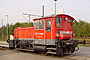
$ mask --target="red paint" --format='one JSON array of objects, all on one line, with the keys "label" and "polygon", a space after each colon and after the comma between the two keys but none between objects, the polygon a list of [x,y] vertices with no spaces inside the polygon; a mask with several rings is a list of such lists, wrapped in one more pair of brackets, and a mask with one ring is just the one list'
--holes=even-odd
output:
[{"label": "red paint", "polygon": [[17,39],[32,39],[33,38],[34,28],[32,27],[22,28],[24,27],[18,27],[18,28],[14,30],[14,38]]},{"label": "red paint", "polygon": [[[29,27],[25,28],[19,27],[18,28],[14,30],[14,38],[17,39],[33,39],[31,38],[36,39],[57,39],[56,33],[57,34],[58,33],[60,37],[59,39],[61,40],[65,39],[69,39],[73,37],[72,35],[73,35],[73,25],[72,27],[74,19],[74,18],[68,15],[63,14],[59,14],[53,17],[45,17],[32,20],[35,22],[37,20],[42,20],[43,19],[45,24],[44,27],[46,29],[41,29],[35,30],[34,27]],[[62,27],[56,28],[56,22],[55,24],[56,20],[57,17],[62,17]],[[52,28],[51,30],[53,31],[48,32],[47,29],[46,25],[47,27],[46,22],[49,20],[51,20],[51,24]],[[67,17],[67,19],[69,19],[73,22],[69,23],[69,25],[68,24],[68,20],[67,20],[64,18]],[[68,33],[70,30],[72,33]],[[70,28],[67,27],[69,26]],[[61,33],[59,32],[62,31]]]}]

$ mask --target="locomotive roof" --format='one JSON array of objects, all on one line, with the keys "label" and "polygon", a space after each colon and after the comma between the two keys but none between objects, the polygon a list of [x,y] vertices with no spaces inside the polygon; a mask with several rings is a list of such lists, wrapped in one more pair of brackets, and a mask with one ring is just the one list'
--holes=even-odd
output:
[{"label": "locomotive roof", "polygon": [[37,20],[45,19],[50,18],[61,16],[66,16],[70,17],[74,20],[75,19],[71,16],[66,14],[56,14],[58,15],[52,14],[54,15],[44,17],[33,19],[34,21]]}]

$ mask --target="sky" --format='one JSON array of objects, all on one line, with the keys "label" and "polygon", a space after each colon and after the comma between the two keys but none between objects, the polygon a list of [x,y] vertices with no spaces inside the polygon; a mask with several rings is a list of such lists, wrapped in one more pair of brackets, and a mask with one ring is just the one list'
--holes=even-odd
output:
[{"label": "sky", "polygon": [[[22,14],[25,13],[29,14],[40,15],[41,17],[42,13],[42,5],[46,6],[45,7],[45,16],[47,16],[53,14],[54,14],[55,10],[55,4],[54,0],[0,0],[0,27],[2,26],[2,21],[1,20],[3,20],[3,24],[6,25],[7,23],[7,17],[4,15],[8,15],[8,21],[10,25],[11,23],[14,24],[17,22],[23,23],[21,22],[27,22],[28,16]],[[69,15],[75,18],[75,20],[79,21],[81,19],[82,20],[90,23],[90,0],[58,0],[56,3],[57,9],[56,10],[57,14],[59,14],[59,10],[62,9],[64,10],[64,13]],[[34,17],[30,17],[32,18],[30,19],[37,18],[33,16]],[[33,21],[32,19],[31,21]]]}]

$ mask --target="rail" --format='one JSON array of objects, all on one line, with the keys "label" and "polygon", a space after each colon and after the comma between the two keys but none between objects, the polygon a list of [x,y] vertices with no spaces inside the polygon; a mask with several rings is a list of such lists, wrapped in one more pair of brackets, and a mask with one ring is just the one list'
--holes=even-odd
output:
[{"label": "rail", "polygon": [[86,44],[90,44],[90,41],[87,41],[86,39]]}]

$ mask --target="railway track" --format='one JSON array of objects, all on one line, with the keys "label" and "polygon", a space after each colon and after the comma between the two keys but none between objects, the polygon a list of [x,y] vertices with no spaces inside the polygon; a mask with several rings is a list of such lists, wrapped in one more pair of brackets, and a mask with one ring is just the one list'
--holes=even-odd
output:
[{"label": "railway track", "polygon": [[8,45],[0,45],[0,47],[6,48],[10,48],[9,47]]},{"label": "railway track", "polygon": [[10,47],[6,45],[0,45],[0,50],[4,50]]},{"label": "railway track", "polygon": [[[74,53],[73,54],[70,54],[63,57],[59,57],[59,59],[63,59],[63,60],[65,59],[65,60],[90,60],[90,56],[85,56],[86,54],[84,55],[84,53],[83,52],[85,52],[85,50],[87,48],[87,50],[89,50],[89,47],[82,47],[80,48],[82,51],[81,52],[80,51],[79,52],[77,51],[76,54]],[[0,49],[3,50],[6,49],[5,51],[3,51],[4,53],[6,51],[8,52],[9,51],[10,52],[11,51],[12,53],[11,55],[13,55],[13,53],[15,53],[18,54],[18,51],[16,52],[16,50],[13,50],[13,52],[11,50],[8,50],[6,48],[9,48],[8,47],[4,45],[4,46],[2,45],[2,46],[0,46]],[[26,50],[22,50],[26,52],[19,52],[19,53],[24,55],[23,53],[25,53],[25,54],[31,54],[31,55],[34,54],[34,53],[28,53],[29,51],[28,52]],[[48,60],[50,57],[54,57],[58,59],[58,57],[54,55],[50,55],[50,56],[48,56]],[[37,54],[35,53],[37,56],[40,56],[41,54]],[[78,54],[84,55],[84,56],[80,56],[80,55],[78,55]],[[42,55],[42,57],[45,57],[45,55]],[[87,55],[89,51],[87,52]],[[23,56],[23,57],[25,57]],[[83,49],[84,49],[84,50]],[[77,54],[78,53],[78,54]],[[82,53],[83,53],[83,54]],[[77,55],[76,55],[77,54]],[[28,55],[27,55],[28,56]],[[34,58],[33,59],[34,59]]]},{"label": "railway track", "polygon": [[[59,57],[64,59],[67,60],[90,60],[90,48],[88,47],[80,47],[80,50],[72,54],[67,55],[63,57]],[[5,50],[5,51],[10,47],[6,44],[0,44],[0,50]],[[90,41],[86,41],[86,44],[90,44]],[[30,52],[29,51],[28,49],[27,51],[23,49],[23,51],[28,52],[26,51]],[[56,59],[55,55],[51,55],[52,58],[54,56]],[[14,49],[13,51],[15,51]],[[21,53],[23,53],[22,51]],[[31,52],[30,54],[32,54]],[[39,55],[38,53],[37,55]],[[43,56],[45,56],[44,54]],[[9,51],[10,51],[10,50],[9,49]],[[27,53],[26,52],[26,54],[27,54]],[[49,58],[49,57],[48,56],[48,58]]]},{"label": "railway track", "polygon": [[7,42],[5,41],[0,41],[0,50],[4,50],[5,48],[9,48],[9,46]]},{"label": "railway track", "polygon": [[90,57],[86,56],[66,56],[62,58],[65,58],[63,59],[75,60],[90,60]]},{"label": "railway track", "polygon": [[[43,57],[43,60],[51,60],[49,59],[56,60],[90,60],[90,56],[75,56],[72,54],[67,55],[63,57],[58,57],[54,55],[47,56],[35,53],[21,52],[19,52],[15,50],[6,50],[2,51],[2,49],[0,52],[4,55],[1,55],[0,59],[7,60],[11,59],[10,60],[12,60],[13,59],[14,60],[14,59],[15,58],[16,59],[16,57],[14,57],[14,56],[19,56],[17,58],[19,60],[24,60],[21,58],[20,57],[28,58],[26,60],[28,59],[35,60],[35,57],[38,58],[36,60],[40,60],[38,59],[42,60]],[[13,56],[13,57],[13,58],[11,57],[9,56]],[[5,57],[7,59],[2,58]],[[9,51],[9,52],[8,53],[8,51]],[[30,57],[31,57],[31,58],[30,59]],[[9,59],[8,59],[8,58],[9,58]]]}]

